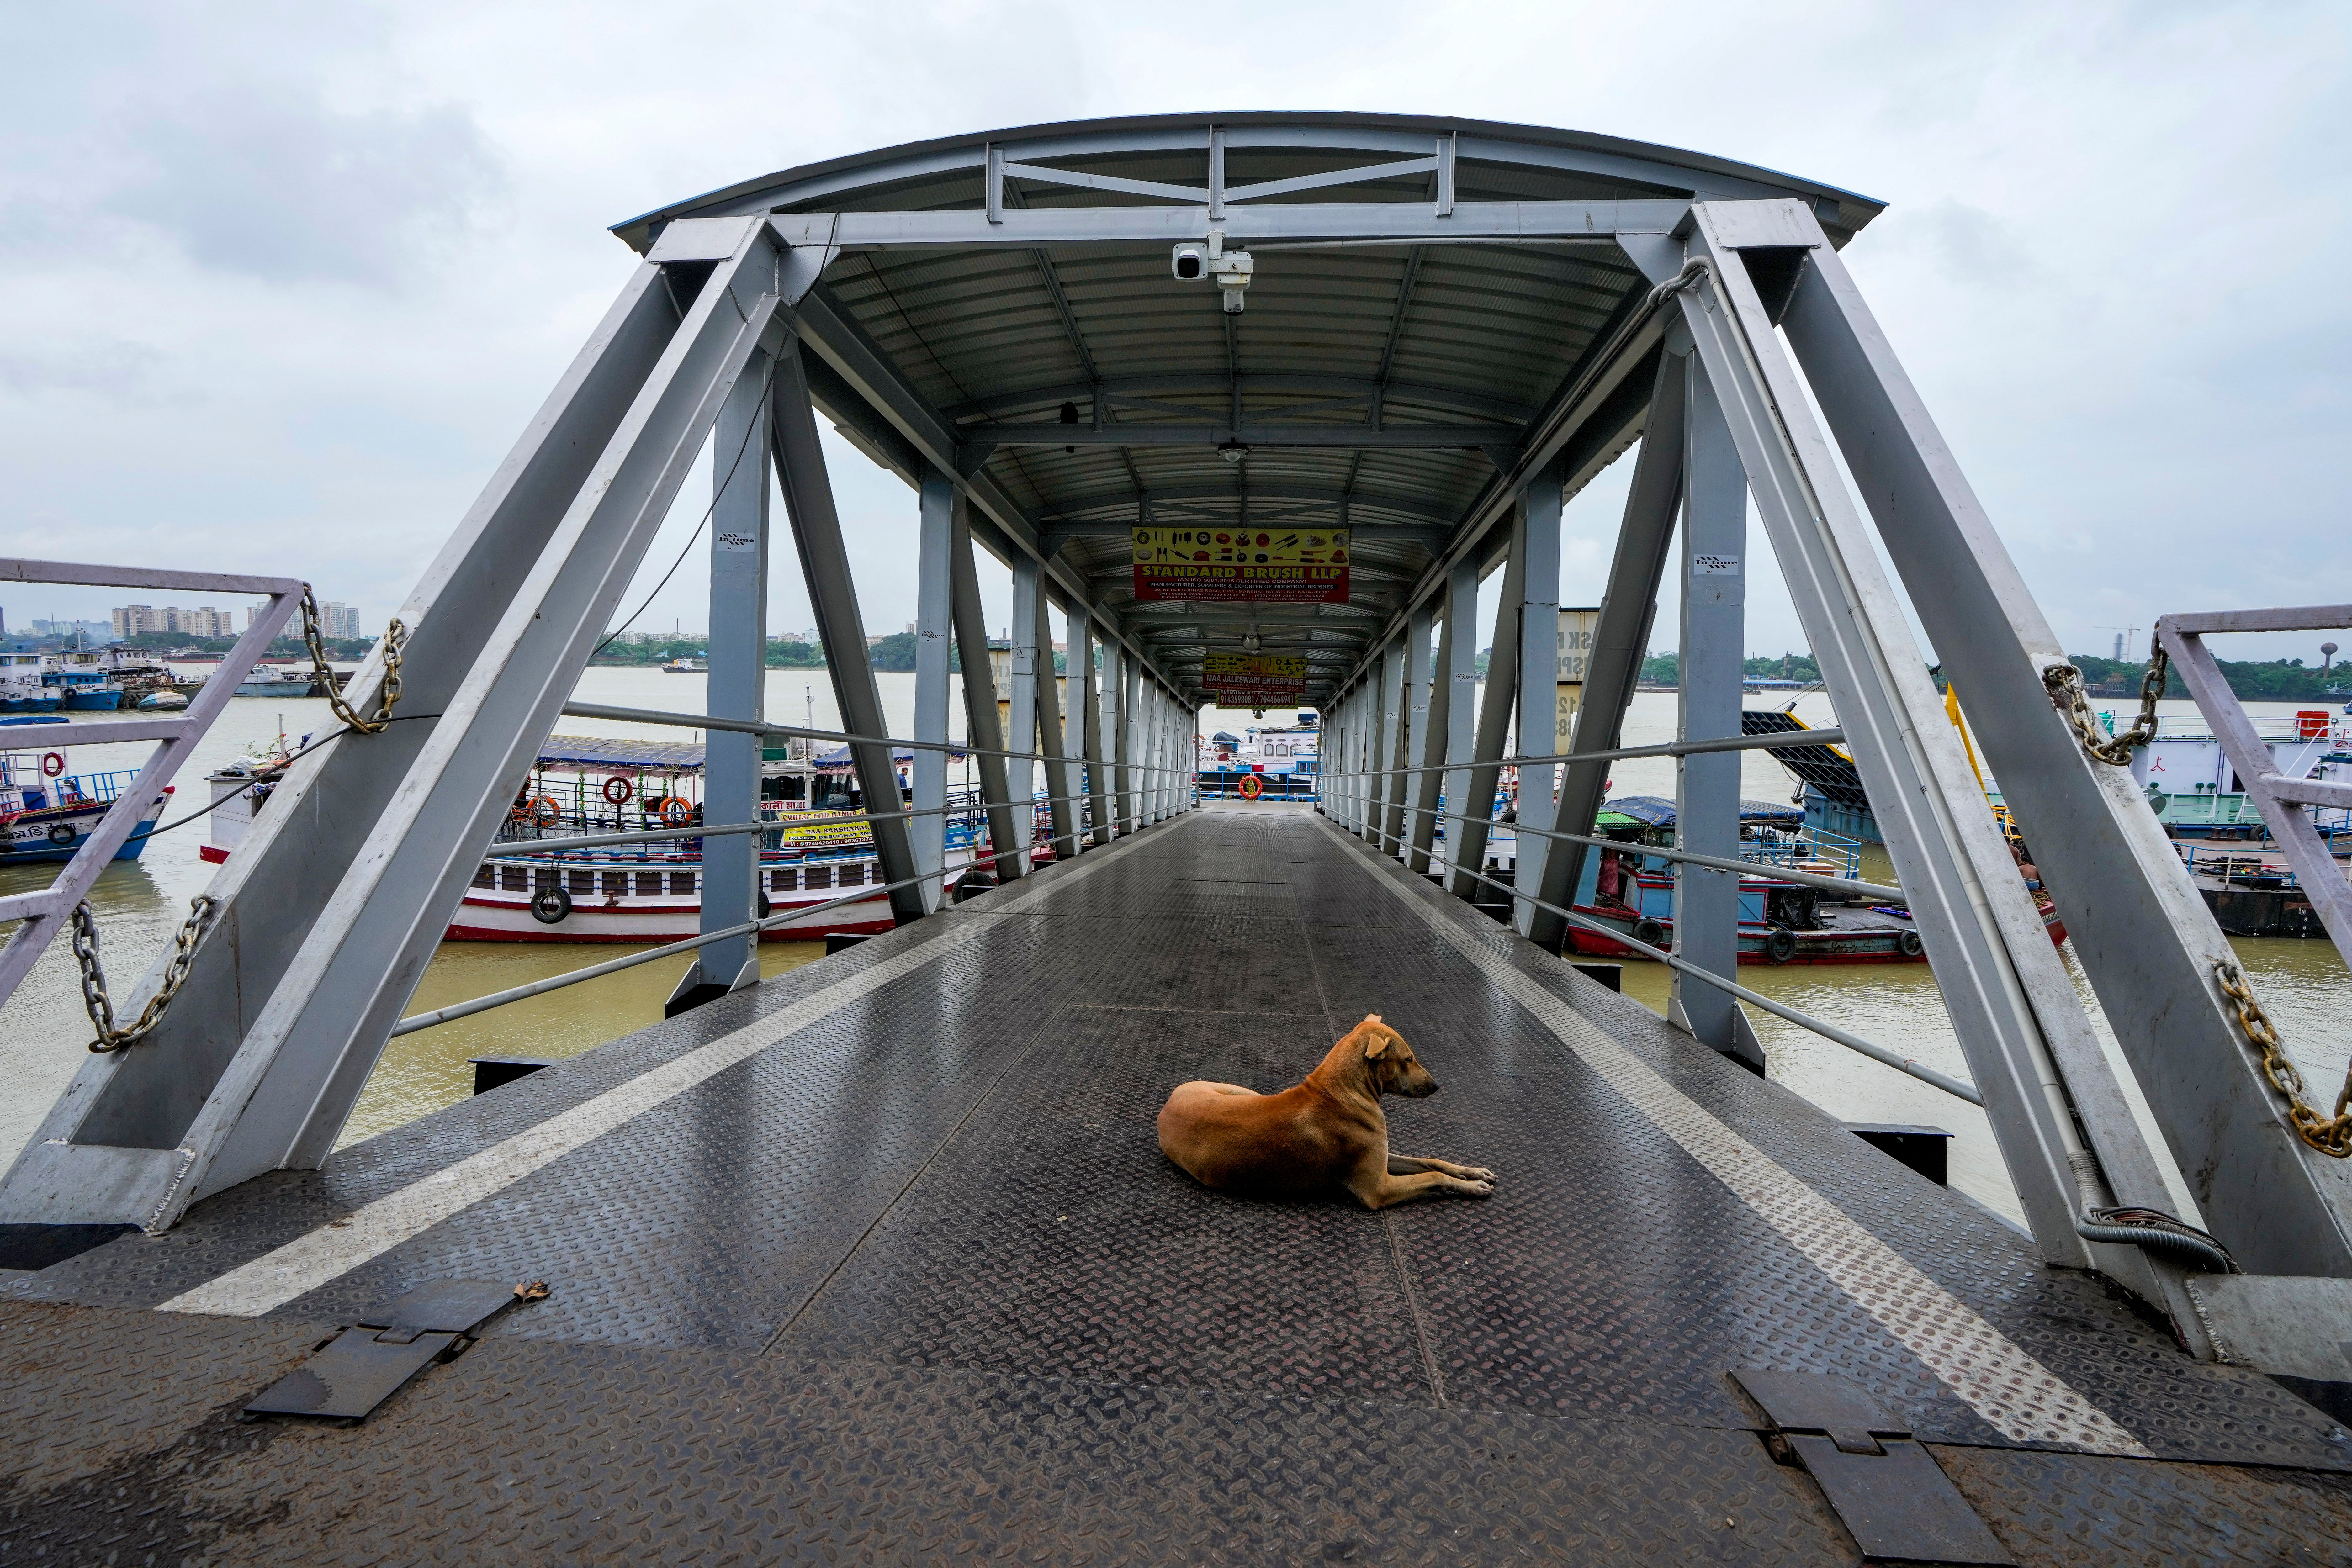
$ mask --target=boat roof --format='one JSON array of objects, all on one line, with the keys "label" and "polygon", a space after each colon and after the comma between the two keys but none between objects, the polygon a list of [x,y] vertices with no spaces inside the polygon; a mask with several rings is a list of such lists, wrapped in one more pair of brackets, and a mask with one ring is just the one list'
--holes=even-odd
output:
[{"label": "boat roof", "polygon": [[539,763],[568,766],[688,770],[702,768],[706,750],[699,742],[672,742],[562,736],[551,736],[539,751]]},{"label": "boat roof", "polygon": [[[1677,818],[1676,803],[1670,798],[1654,796],[1614,797],[1606,802],[1606,810],[1620,814],[1631,821],[1653,828],[1674,827]],[[1783,802],[1741,800],[1738,819],[1743,822],[1801,822],[1801,810]]]}]

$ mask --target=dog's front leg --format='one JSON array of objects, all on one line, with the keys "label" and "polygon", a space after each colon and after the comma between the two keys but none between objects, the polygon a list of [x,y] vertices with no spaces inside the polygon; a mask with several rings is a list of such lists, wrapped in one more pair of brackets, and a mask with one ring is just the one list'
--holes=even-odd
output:
[{"label": "dog's front leg", "polygon": [[1494,1189],[1489,1182],[1468,1180],[1434,1170],[1399,1176],[1381,1170],[1360,1173],[1347,1184],[1351,1193],[1368,1208],[1376,1210],[1394,1204],[1421,1197],[1451,1194],[1482,1197],[1491,1196]]},{"label": "dog's front leg", "polygon": [[1387,1158],[1387,1172],[1391,1176],[1402,1176],[1433,1171],[1472,1181],[1492,1182],[1497,1179],[1495,1172],[1486,1168],[1469,1166],[1429,1156],[1415,1157],[1390,1154]]}]

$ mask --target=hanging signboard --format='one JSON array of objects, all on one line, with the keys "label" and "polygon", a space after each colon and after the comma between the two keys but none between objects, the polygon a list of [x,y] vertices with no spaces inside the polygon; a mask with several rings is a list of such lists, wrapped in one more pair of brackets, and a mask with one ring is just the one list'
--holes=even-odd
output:
[{"label": "hanging signboard", "polygon": [[1563,608],[1559,611],[1556,684],[1556,730],[1553,751],[1557,756],[1568,753],[1600,616],[1598,608]]},{"label": "hanging signboard", "polygon": [[1203,654],[1203,685],[1220,707],[1255,708],[1296,704],[1304,698],[1307,663],[1305,656],[1211,652]]},{"label": "hanging signboard", "polygon": [[1346,603],[1349,597],[1349,529],[1137,528],[1132,534],[1135,597],[1141,601],[1248,601],[1287,603]]}]

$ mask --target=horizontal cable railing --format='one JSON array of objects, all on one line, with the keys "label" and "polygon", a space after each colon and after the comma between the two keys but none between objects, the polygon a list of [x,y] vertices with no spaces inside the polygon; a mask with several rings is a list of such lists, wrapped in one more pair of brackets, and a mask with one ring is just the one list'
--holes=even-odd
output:
[{"label": "horizontal cable railing", "polygon": [[[1451,870],[1549,912],[1795,1024],[1978,1106],[1983,1106],[1982,1097],[1971,1085],[1775,1000],[1580,914],[1518,890],[1508,883],[1454,865]],[[1385,843],[1406,845],[1404,838],[1372,828],[1367,830]]]}]

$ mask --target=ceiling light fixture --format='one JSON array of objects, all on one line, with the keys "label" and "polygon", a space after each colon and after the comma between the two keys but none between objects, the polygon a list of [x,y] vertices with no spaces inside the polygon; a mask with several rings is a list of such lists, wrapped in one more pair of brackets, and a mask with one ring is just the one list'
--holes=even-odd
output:
[{"label": "ceiling light fixture", "polygon": [[1216,447],[1217,454],[1230,464],[1238,464],[1249,455],[1250,448],[1237,439],[1229,439]]}]

